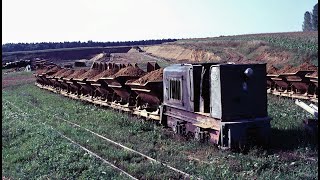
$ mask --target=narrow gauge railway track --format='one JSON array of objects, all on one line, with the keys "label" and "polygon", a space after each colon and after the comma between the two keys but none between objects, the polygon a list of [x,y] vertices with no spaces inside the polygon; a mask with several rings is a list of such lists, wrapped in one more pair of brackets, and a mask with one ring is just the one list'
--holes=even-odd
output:
[{"label": "narrow gauge railway track", "polygon": [[[61,91],[57,91],[56,89],[50,87],[46,87],[36,83],[36,87],[37,86],[42,89],[48,90],[55,93],[64,95],[65,96],[73,99],[85,101],[98,105],[103,106],[110,107],[116,109],[120,111],[130,111],[130,109],[128,108],[123,107],[114,105],[100,100],[89,98],[91,97],[80,96],[69,94],[60,90]],[[267,88],[267,93],[273,95],[286,98],[308,100],[312,102],[318,103],[318,95],[315,95],[296,93],[293,91],[283,91],[269,88],[268,90]],[[142,117],[149,119],[159,120],[159,115],[150,113]]]},{"label": "narrow gauge railway track", "polygon": [[[293,91],[282,91],[267,89],[267,93],[273,95],[281,97],[296,99],[308,100],[312,102],[318,103],[318,95],[313,95],[297,93]],[[119,110],[128,111],[130,110],[119,106],[113,106],[110,103],[106,103],[105,101],[97,100],[98,99],[93,99],[89,97],[73,95],[65,93],[62,92],[61,94],[67,97],[74,99],[83,100],[81,101],[86,101],[102,106],[108,106]],[[153,115],[152,113],[148,113],[150,114],[143,116],[146,117],[148,119],[153,119],[158,120],[159,118],[157,114]],[[50,87],[46,87],[36,84],[38,87],[51,91],[55,93],[60,93],[54,89]]]},{"label": "narrow gauge railway track", "polygon": [[[70,138],[66,136],[59,131],[54,128],[50,125],[44,122],[38,120],[38,124],[39,123],[50,128],[52,130],[57,133],[63,138],[67,140],[73,144],[77,146],[88,153],[92,155],[103,162],[104,163],[110,166],[120,172],[124,174],[130,178],[135,180],[139,180],[132,175],[120,168],[111,163],[103,158],[97,154],[93,152],[76,142]],[[9,104],[15,108],[19,111],[24,115],[30,115],[30,114],[25,112],[20,108],[14,104],[9,101],[5,101]],[[19,115],[21,115],[20,113]]]},{"label": "narrow gauge railway track", "polygon": [[294,93],[290,92],[286,92],[272,91],[268,90],[267,92],[270,94],[277,96],[286,98],[299,99],[304,100],[308,100],[312,102],[318,103],[318,97],[310,96],[307,95]]},{"label": "narrow gauge railway track", "polygon": [[[45,113],[48,115],[53,117],[61,121],[63,121],[67,123],[73,127],[74,129],[74,126],[82,129],[90,133],[95,136],[100,138],[110,143],[123,149],[139,155],[148,160],[154,163],[159,164],[177,173],[181,174],[185,177],[183,178],[202,179],[192,175],[191,175],[185,172],[171,166],[165,163],[159,161],[153,158],[135,150],[131,148],[125,146],[108,138],[97,133],[82,126],[73,122],[69,121],[54,114],[49,113],[27,102],[27,104],[33,107],[33,108]],[[62,137],[66,139],[71,142],[71,143],[76,145],[90,154],[94,156],[105,163],[124,174],[133,179],[138,179],[124,170],[114,165],[108,161],[104,159],[97,154],[91,151],[78,143],[70,138],[66,136],[51,126],[43,122],[38,121],[42,124],[48,126]],[[6,100],[8,103],[17,109],[21,112],[25,114],[29,114],[22,110],[17,106],[11,102]]]}]

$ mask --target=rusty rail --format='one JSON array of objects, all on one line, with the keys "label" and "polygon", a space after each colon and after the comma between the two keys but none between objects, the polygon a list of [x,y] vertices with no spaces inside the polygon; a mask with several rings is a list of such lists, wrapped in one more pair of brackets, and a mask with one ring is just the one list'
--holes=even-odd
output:
[{"label": "rusty rail", "polygon": [[[40,111],[44,112],[49,115],[65,122],[72,125],[82,129],[102,139],[107,141],[124,149],[130,151],[139,155],[155,163],[161,164],[162,165],[174,171],[184,175],[186,177],[197,179],[199,179],[200,180],[201,178],[196,177],[176,168],[169,165],[165,163],[159,161],[151,157],[140,152],[125,146],[121,144],[97,133],[91,130],[81,126],[80,125],[73,122],[69,121],[54,114],[49,114],[45,111],[27,102],[27,104],[31,105],[31,106]],[[94,156],[95,156],[101,160],[103,160],[107,162],[104,163],[106,163],[117,169],[117,167],[110,163],[99,156],[92,152]],[[131,178],[135,179],[135,178],[121,169],[119,168],[120,171],[125,173],[126,175],[131,176]],[[8,101],[8,103],[9,103],[18,109],[20,108],[16,106],[12,103]],[[78,145],[81,149],[82,146],[79,144],[75,142],[74,144]],[[64,138],[67,138],[70,142],[71,139],[67,137]],[[87,149],[83,147],[82,149],[86,150],[87,152]],[[63,136],[65,135],[61,134],[58,131],[58,133]],[[19,110],[23,112],[21,109]]]},{"label": "rusty rail", "polygon": [[[66,139],[72,143],[72,144],[76,145],[85,151],[94,156],[100,160],[104,163],[107,164],[117,170],[131,178],[132,179],[137,180],[139,180],[122,169],[114,165],[108,161],[104,159],[95,153],[84,147],[70,138],[66,136],[60,132],[44,122],[38,120],[38,122],[44,125],[45,126],[47,126],[51,129],[56,132],[62,137]],[[19,115],[24,114],[22,115],[27,114],[27,115],[29,114],[25,112],[18,107],[14,104],[9,101],[6,100],[6,101],[21,112],[23,112]]]}]

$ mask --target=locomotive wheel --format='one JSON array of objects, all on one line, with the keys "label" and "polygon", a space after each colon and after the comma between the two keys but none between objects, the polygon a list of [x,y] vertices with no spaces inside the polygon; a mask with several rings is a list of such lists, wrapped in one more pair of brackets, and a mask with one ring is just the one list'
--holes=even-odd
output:
[{"label": "locomotive wheel", "polygon": [[202,130],[198,127],[195,132],[194,134],[194,138],[196,141],[203,142],[207,142],[209,140],[209,136],[210,136],[208,132],[209,131],[204,131]]},{"label": "locomotive wheel", "polygon": [[181,135],[185,135],[186,131],[185,125],[183,124],[177,124],[173,126],[172,129],[175,134]]}]

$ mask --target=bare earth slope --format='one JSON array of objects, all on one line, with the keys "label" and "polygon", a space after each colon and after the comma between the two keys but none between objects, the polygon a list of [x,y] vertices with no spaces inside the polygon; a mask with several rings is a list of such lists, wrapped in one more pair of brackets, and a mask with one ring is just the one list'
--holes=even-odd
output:
[{"label": "bare earth slope", "polygon": [[143,50],[156,56],[167,59],[181,61],[195,61],[199,62],[205,60],[215,61],[219,61],[222,59],[214,53],[201,50],[198,50],[190,48],[185,48],[185,47],[173,44],[164,44],[166,45],[152,46],[144,47]]},{"label": "bare earth slope", "polygon": [[203,38],[179,40],[175,42],[167,43],[159,45],[144,47],[143,50],[150,55],[172,60],[173,61],[203,62],[208,61],[214,62],[221,61],[231,61],[236,63],[251,62],[263,62],[267,63],[268,68],[272,65],[278,68],[281,68],[285,65],[289,64],[293,66],[297,66],[305,62],[309,62],[317,66],[318,56],[318,32],[290,32],[288,33],[277,33],[255,34],[232,36],[226,36],[211,38]]}]

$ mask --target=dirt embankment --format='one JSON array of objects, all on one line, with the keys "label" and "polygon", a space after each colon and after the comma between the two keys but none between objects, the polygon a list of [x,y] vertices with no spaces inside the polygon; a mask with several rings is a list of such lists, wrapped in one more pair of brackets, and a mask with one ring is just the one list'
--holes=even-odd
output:
[{"label": "dirt embankment", "polygon": [[[227,61],[238,63],[258,63],[279,64],[288,63],[293,56],[292,53],[286,51],[278,50],[271,49],[268,45],[259,41],[252,41],[237,43],[230,41],[226,41],[219,44],[205,43],[195,43],[194,46],[198,48],[192,48],[193,43],[177,45],[167,44],[152,46],[145,47],[142,49],[151,55],[175,61],[200,62],[204,62],[208,61],[212,62]],[[212,49],[213,53],[205,50],[200,50],[206,48]],[[183,47],[188,46],[189,44],[190,48]]]},{"label": "dirt embankment", "polygon": [[221,58],[213,53],[204,51],[205,50],[198,50],[185,48],[177,45],[155,45],[157,46],[152,46],[144,47],[143,50],[155,56],[160,57],[166,59],[181,61],[185,61],[200,62],[205,60],[208,61],[219,61],[222,59]]},{"label": "dirt embankment", "polygon": [[[297,59],[298,55],[294,52],[274,47],[264,41],[251,40],[247,41],[226,41],[217,41],[220,43],[212,42],[189,42],[177,44],[167,44],[144,47],[144,50],[154,56],[160,57],[171,60],[175,63],[188,62],[204,62],[208,61],[215,62],[224,62],[245,63],[267,63],[267,70],[268,74],[274,74],[289,73],[301,70],[317,70],[317,67],[310,62],[310,57],[303,55]],[[205,50],[210,48],[210,52]]]},{"label": "dirt embankment", "polygon": [[89,60],[91,61],[96,61],[104,57],[106,55],[104,53],[100,53],[96,55]]},{"label": "dirt embankment", "polygon": [[103,62],[111,60],[110,59],[110,52],[109,54],[105,53],[100,53],[92,57],[89,61],[96,62],[96,61],[99,62]]},{"label": "dirt embankment", "polygon": [[289,62],[293,57],[293,54],[289,52],[285,51],[272,51],[268,49],[270,48],[260,47],[254,52],[255,54],[254,59],[259,62],[265,62],[271,65],[285,64]]},{"label": "dirt embankment", "polygon": [[318,71],[318,67],[315,66],[309,62],[305,62],[300,65],[296,66],[293,66],[288,64],[286,65],[281,68],[277,68],[272,65],[267,68],[267,73],[270,74],[275,74],[292,73],[296,73],[298,71],[312,71],[314,72],[309,74],[312,76],[318,76],[316,75]]}]

